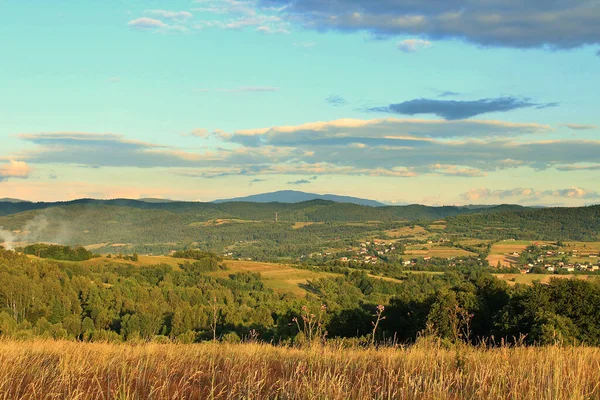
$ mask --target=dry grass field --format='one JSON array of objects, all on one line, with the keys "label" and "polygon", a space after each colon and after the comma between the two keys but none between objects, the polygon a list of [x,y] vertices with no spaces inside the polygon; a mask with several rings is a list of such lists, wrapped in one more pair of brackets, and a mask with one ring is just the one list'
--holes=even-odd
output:
[{"label": "dry grass field", "polygon": [[214,276],[226,277],[235,272],[247,272],[260,273],[263,282],[267,286],[280,293],[289,293],[300,296],[303,296],[307,292],[300,286],[310,280],[330,276],[335,276],[337,274],[297,269],[285,264],[281,264],[258,262],[231,260],[225,260],[224,262],[228,269],[223,271],[212,272],[207,274]]},{"label": "dry grass field", "polygon": [[[474,256],[475,254],[470,252],[463,249],[450,247],[431,245],[419,245],[417,246],[410,246],[405,250],[405,254],[409,256],[432,257],[448,258],[455,257],[470,256]],[[422,249],[427,246],[427,250]]]},{"label": "dry grass field", "polygon": [[42,341],[24,342],[0,341],[0,399],[123,399],[340,399],[417,399],[438,400],[453,399],[522,400],[600,399],[600,349],[580,347],[512,348],[483,349],[471,348],[445,348],[429,340],[408,348],[346,349],[330,345],[303,349],[280,347],[256,343],[228,344],[209,343],[190,345],[168,344],[109,344]]},{"label": "dry grass field", "polygon": [[179,259],[168,256],[149,256],[139,255],[137,262],[129,260],[119,259],[114,256],[110,258],[108,258],[104,255],[97,258],[93,258],[89,260],[83,262],[83,264],[91,266],[97,265],[101,265],[107,263],[115,263],[128,264],[140,267],[157,265],[162,264],[167,264],[172,266],[177,267],[185,261],[184,259]]},{"label": "dry grass field", "polygon": [[432,224],[427,227],[431,230],[443,230],[447,229],[447,225],[446,224],[438,223],[436,224]]},{"label": "dry grass field", "polygon": [[[301,287],[309,281],[324,277],[339,276],[338,274],[323,272],[317,272],[294,268],[290,265],[274,263],[233,260],[223,260],[228,269],[207,273],[208,275],[224,278],[235,272],[247,272],[260,273],[262,280],[266,286],[280,293],[287,293],[299,296],[304,296],[307,292]],[[106,263],[117,263],[128,264],[140,267],[162,264],[167,264],[176,268],[187,260],[175,258],[168,256],[146,256],[140,255],[137,262],[103,256],[85,261],[83,263],[90,266],[99,265]],[[370,274],[370,276],[379,279],[400,283],[401,281],[391,278],[375,276]]]},{"label": "dry grass field", "polygon": [[593,276],[583,275],[572,275],[574,274],[566,275],[542,274],[494,274],[498,279],[505,280],[509,285],[522,284],[531,284],[536,281],[543,283],[548,283],[550,280],[555,278],[560,279],[572,279],[572,278],[584,280],[597,278]]},{"label": "dry grass field", "polygon": [[407,226],[401,228],[393,229],[385,231],[386,235],[392,238],[406,238],[410,237],[419,238],[425,237],[430,235],[430,233],[426,231],[424,227],[416,225],[412,228]]},{"label": "dry grass field", "polygon": [[321,222],[297,222],[291,227],[294,229],[302,229],[302,228],[314,225],[322,225],[325,223]]}]

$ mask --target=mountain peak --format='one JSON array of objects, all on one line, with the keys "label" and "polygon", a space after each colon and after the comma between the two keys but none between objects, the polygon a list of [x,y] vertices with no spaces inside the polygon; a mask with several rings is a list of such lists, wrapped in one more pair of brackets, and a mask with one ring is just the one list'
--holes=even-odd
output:
[{"label": "mountain peak", "polygon": [[214,203],[235,202],[273,203],[275,202],[282,203],[297,203],[315,200],[326,200],[341,203],[348,203],[366,206],[375,207],[385,206],[384,204],[373,200],[359,198],[348,196],[342,196],[330,194],[323,194],[309,193],[300,191],[288,190],[282,190],[280,191],[257,194],[248,196],[228,199],[223,199],[215,200]]}]

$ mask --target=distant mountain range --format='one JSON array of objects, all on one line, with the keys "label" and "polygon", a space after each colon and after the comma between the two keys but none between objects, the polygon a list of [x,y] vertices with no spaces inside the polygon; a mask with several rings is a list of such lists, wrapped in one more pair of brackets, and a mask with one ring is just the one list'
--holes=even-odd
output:
[{"label": "distant mountain range", "polygon": [[279,191],[229,199],[225,199],[215,200],[214,203],[240,202],[261,203],[298,203],[315,200],[323,200],[332,201],[338,203],[347,203],[373,207],[380,207],[385,206],[385,204],[372,200],[353,197],[328,194],[320,195],[322,194],[308,193],[299,191],[287,190]]}]

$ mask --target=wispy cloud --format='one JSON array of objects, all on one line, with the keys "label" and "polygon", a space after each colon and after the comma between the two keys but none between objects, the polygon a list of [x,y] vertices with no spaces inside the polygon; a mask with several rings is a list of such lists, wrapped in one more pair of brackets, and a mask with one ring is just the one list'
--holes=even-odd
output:
[{"label": "wispy cloud", "polygon": [[561,124],[560,126],[566,127],[572,130],[593,130],[598,128],[598,126],[596,125],[576,124]]},{"label": "wispy cloud", "polygon": [[450,97],[459,96],[461,93],[456,92],[452,91],[445,91],[441,93],[436,97],[442,98],[446,97]]},{"label": "wispy cloud", "polygon": [[313,176],[307,179],[303,179],[294,181],[288,181],[287,184],[290,185],[303,185],[311,183],[317,180],[318,178],[317,176]]},{"label": "wispy cloud", "polygon": [[494,190],[486,188],[480,188],[472,189],[467,192],[462,194],[462,198],[469,201],[482,201],[490,199],[495,199],[501,201],[512,198],[517,201],[530,200],[538,200],[545,197],[579,199],[600,199],[600,194],[598,191],[585,189],[577,187],[572,188],[549,190],[544,190],[529,188],[519,188],[500,190]]},{"label": "wispy cloud", "polygon": [[316,46],[316,43],[314,42],[296,42],[292,44],[297,47],[307,48],[311,48]]},{"label": "wispy cloud", "polygon": [[574,163],[576,164],[569,165],[565,165],[557,166],[556,169],[560,171],[567,171],[565,172],[574,171],[600,171],[600,164],[586,164]]},{"label": "wispy cloud", "polygon": [[347,101],[343,98],[339,96],[335,95],[329,95],[325,100],[327,103],[333,106],[339,106],[346,105],[347,103]]},{"label": "wispy cloud", "polygon": [[[216,131],[210,132],[212,144],[203,150],[183,149],[165,145],[129,140],[120,135],[84,133],[44,133],[22,134],[17,137],[30,144],[30,149],[14,155],[14,159],[29,164],[57,164],[94,167],[169,168],[183,176],[209,178],[232,176],[251,176],[259,180],[269,175],[290,175],[296,180],[308,180],[308,177],[328,175],[367,176],[410,178],[423,175],[475,178],[501,170],[521,168],[564,171],[593,170],[597,169],[600,140],[527,140],[535,134],[552,132],[553,128],[548,125],[470,120],[449,121],[387,118],[378,120],[340,120],[325,122],[315,122],[294,126],[279,126],[230,132]],[[191,132],[200,138],[210,133],[203,128]]]},{"label": "wispy cloud", "polygon": [[187,11],[181,11],[159,10],[145,10],[145,14],[149,15],[166,20],[179,21],[185,21],[189,19],[193,18],[193,14]]},{"label": "wispy cloud", "polygon": [[207,138],[209,135],[210,137],[210,133],[207,129],[203,128],[196,128],[190,133],[190,137],[191,136],[199,138]]},{"label": "wispy cloud", "polygon": [[432,43],[429,41],[421,39],[407,39],[397,43],[396,47],[400,50],[406,53],[414,53],[420,50],[432,47]]},{"label": "wispy cloud", "polygon": [[539,108],[552,107],[557,105],[557,103],[535,103],[528,99],[521,99],[514,97],[498,97],[467,101],[424,99],[425,98],[411,100],[387,106],[370,108],[369,111],[391,113],[407,115],[429,114],[433,114],[448,120],[466,119],[483,114],[497,112],[504,112],[526,108]]},{"label": "wispy cloud", "polygon": [[142,18],[135,19],[129,22],[128,25],[133,28],[137,29],[148,30],[159,29],[168,27],[169,26],[160,20],[146,17],[140,17]]},{"label": "wispy cloud", "polygon": [[280,10],[269,7],[259,7],[255,0],[196,0],[197,6],[192,10],[204,14],[212,14],[213,19],[208,19],[202,20],[195,24],[196,29],[203,29],[216,28],[230,30],[238,30],[253,29],[258,32],[269,34],[286,34],[290,33],[291,24],[278,15]]},{"label": "wispy cloud", "polygon": [[268,26],[260,26],[256,28],[256,31],[259,32],[267,34],[289,34],[290,32],[289,30],[282,28],[275,28]]}]

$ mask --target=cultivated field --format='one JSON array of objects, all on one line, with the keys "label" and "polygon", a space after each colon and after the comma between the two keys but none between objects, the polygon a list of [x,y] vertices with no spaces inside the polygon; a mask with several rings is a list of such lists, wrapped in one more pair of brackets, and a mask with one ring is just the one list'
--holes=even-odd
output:
[{"label": "cultivated field", "polygon": [[[496,266],[499,262],[504,266],[509,266],[517,262],[518,258],[511,253],[521,253],[527,247],[533,244],[546,245],[552,245],[552,242],[532,241],[507,241],[498,242],[493,244],[490,254],[487,259],[491,266]],[[600,252],[600,242],[567,242],[558,250],[573,255],[569,257],[569,262],[574,263],[580,262],[587,263],[585,262],[597,263],[600,258],[588,256],[593,255],[597,256]]]},{"label": "cultivated field", "polygon": [[[451,247],[442,246],[438,246],[433,244],[423,245],[410,246],[406,248],[405,253],[408,256],[434,257],[447,258],[469,256],[475,256],[476,254],[470,252],[463,249]],[[423,248],[427,248],[426,250]]]},{"label": "cultivated field", "polygon": [[507,267],[516,262],[518,258],[510,254],[515,253],[520,253],[532,243],[527,241],[502,241],[493,244],[489,255],[487,259],[490,265],[494,267],[500,262],[501,265]]},{"label": "cultivated field", "polygon": [[236,345],[212,343],[189,345],[165,344],[99,344],[44,341],[24,342],[0,341],[0,398],[5,399],[324,399],[479,399],[498,400],[503,399],[594,399],[600,397],[600,349],[579,347],[515,348],[501,348],[490,350],[470,348],[445,348],[428,340],[410,348],[348,349],[330,345],[304,349],[280,347],[254,343]]}]

